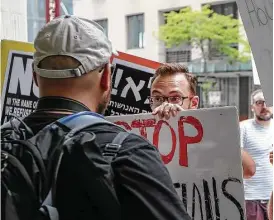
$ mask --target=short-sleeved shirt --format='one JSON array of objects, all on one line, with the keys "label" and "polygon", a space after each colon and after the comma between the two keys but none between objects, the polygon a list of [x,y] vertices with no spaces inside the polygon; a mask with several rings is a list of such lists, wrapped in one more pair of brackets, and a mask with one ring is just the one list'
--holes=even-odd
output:
[{"label": "short-sleeved shirt", "polygon": [[[161,159],[158,150],[149,142],[140,136],[134,134],[130,134],[123,143],[113,165],[113,169],[116,176],[115,177],[118,183],[116,190],[122,210],[122,219],[129,220],[138,220],[143,219],[156,220],[191,220],[183,204],[174,188],[171,178],[167,169]],[[57,192],[57,205],[61,220],[74,220],[78,219],[85,220],[85,214],[93,207],[89,207],[89,198],[85,193],[85,189],[81,186],[83,185],[76,176],[72,179],[70,173],[67,172],[58,177]],[[37,111],[28,116],[24,120],[29,127],[36,133],[45,126],[67,115],[47,112],[41,112]],[[96,141],[101,147],[108,143],[111,143],[115,136],[122,130],[116,126],[107,124],[94,126],[92,130],[96,135]],[[64,167],[60,166],[60,174]],[[88,217],[91,219],[97,219],[95,215],[94,218]],[[62,201],[58,203],[58,198]]]},{"label": "short-sleeved shirt", "polygon": [[241,145],[246,152],[252,157],[256,165],[256,170],[255,175],[250,178],[244,180],[245,197],[246,200],[269,200],[271,193],[273,189],[273,168],[269,160],[269,154],[273,149],[273,123],[272,119],[269,126],[263,126],[259,124],[254,119],[250,119],[240,123],[241,139]]}]

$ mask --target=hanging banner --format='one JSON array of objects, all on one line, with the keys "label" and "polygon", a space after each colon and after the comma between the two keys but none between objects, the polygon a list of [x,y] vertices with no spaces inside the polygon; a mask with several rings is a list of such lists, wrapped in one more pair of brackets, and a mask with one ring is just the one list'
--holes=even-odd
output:
[{"label": "hanging banner", "polygon": [[119,56],[114,56],[111,63],[115,66],[112,75],[112,85],[111,100],[106,115],[113,115],[134,114],[151,112],[148,97],[150,93],[151,81],[156,69],[161,65],[160,63],[138,57],[131,55],[119,52]]},{"label": "hanging banner", "polygon": [[[9,120],[14,115],[20,117],[24,117],[31,113],[36,108],[37,100],[39,96],[39,91],[32,78],[33,44],[13,41],[3,40],[1,43],[1,51],[2,55],[1,60],[2,99],[1,110],[1,124]],[[107,115],[133,114],[151,112],[148,97],[150,93],[151,80],[156,68],[160,66],[160,63],[138,57],[120,52],[118,52],[119,56],[112,57],[111,62],[115,66],[112,73],[113,80],[112,84],[111,99],[106,114]]]}]

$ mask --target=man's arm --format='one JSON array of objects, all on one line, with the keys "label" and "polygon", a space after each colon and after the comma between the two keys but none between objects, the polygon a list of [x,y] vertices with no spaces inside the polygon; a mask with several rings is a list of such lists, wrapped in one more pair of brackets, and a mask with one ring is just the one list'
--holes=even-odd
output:
[{"label": "man's arm", "polygon": [[250,178],[255,174],[256,170],[256,166],[254,161],[250,155],[245,151],[242,148],[241,151],[242,162],[243,170],[243,174],[244,178],[248,179],[249,178]]},{"label": "man's arm", "polygon": [[183,204],[174,188],[171,178],[168,171],[162,161],[156,148],[140,137],[132,134],[123,144],[118,156],[113,165],[116,178],[116,190],[122,209],[122,219],[140,220],[144,219],[155,220],[188,220],[192,219],[188,215],[183,205]]}]

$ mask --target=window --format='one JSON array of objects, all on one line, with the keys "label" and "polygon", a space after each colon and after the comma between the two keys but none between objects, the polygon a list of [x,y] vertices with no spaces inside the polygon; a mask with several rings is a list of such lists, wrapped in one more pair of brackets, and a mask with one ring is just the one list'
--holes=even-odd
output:
[{"label": "window", "polygon": [[[232,15],[234,17],[232,18],[238,19],[238,10],[236,2],[233,2],[229,3],[221,4],[211,5],[211,9],[216,13],[228,16],[228,15]],[[211,59],[214,60],[225,59],[226,57],[226,56],[222,54],[218,51],[214,45],[214,41],[213,44],[211,46]],[[236,49],[238,49],[238,44],[234,44],[230,46]]]},{"label": "window", "polygon": [[33,42],[38,32],[43,26],[46,22],[45,15],[45,4],[43,1],[37,0],[28,0],[27,3],[27,15],[28,33],[28,40],[29,42]]},{"label": "window", "polygon": [[96,22],[101,26],[103,27],[105,35],[108,36],[108,20],[106,19],[103,19],[99,20],[95,20],[95,22]]},{"label": "window", "polygon": [[233,3],[228,3],[215,5],[211,5],[211,9],[216,13],[224,15],[231,15],[232,13],[233,17],[233,18],[238,19],[238,10],[236,2],[231,2]]},{"label": "window", "polygon": [[[45,1],[43,0],[27,0],[27,15],[28,35],[28,40],[29,42],[33,42],[39,30],[45,25],[46,21],[46,8]],[[60,6],[60,11],[62,15],[67,14],[73,14],[73,4],[72,0],[62,0]]]},{"label": "window", "polygon": [[185,62],[190,62],[191,60],[191,51],[189,50],[182,50],[180,51],[167,51],[166,54],[166,61],[167,63],[171,63],[176,62],[176,63]]},{"label": "window", "polygon": [[167,24],[167,19],[164,15],[165,14],[167,14],[173,12],[179,13],[181,9],[184,9],[182,8],[178,10],[174,10],[163,12],[164,21],[164,24]]},{"label": "window", "polygon": [[143,48],[144,48],[144,16],[143,14],[139,14],[139,15],[128,16],[127,19],[127,45],[128,49]]},{"label": "window", "polygon": [[60,5],[61,15],[65,15],[68,14],[73,15],[73,0],[61,0]]}]

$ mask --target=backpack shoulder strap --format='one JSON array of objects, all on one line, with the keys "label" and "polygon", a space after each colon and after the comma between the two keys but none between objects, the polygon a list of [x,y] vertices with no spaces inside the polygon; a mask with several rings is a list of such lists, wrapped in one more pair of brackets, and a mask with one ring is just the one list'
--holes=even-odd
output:
[{"label": "backpack shoulder strap", "polygon": [[[67,116],[58,120],[58,122],[64,125],[70,129],[69,135],[72,136],[79,131],[91,126],[99,124],[108,124],[116,126],[119,126],[108,121],[103,118],[98,116],[91,112],[85,111],[86,112],[82,112]],[[103,151],[103,155],[108,161],[112,161],[116,156],[124,140],[128,137],[129,133],[125,130],[122,128],[124,131],[118,133],[116,137],[114,138],[112,142],[106,145]]]},{"label": "backpack shoulder strap", "polygon": [[127,137],[128,137],[129,133],[127,132],[119,132],[115,138],[114,138],[112,142],[106,145],[103,151],[103,156],[110,162],[114,159],[119,151],[120,147],[121,149],[122,144]]},{"label": "backpack shoulder strap", "polygon": [[67,116],[58,120],[58,122],[64,125],[70,129],[72,129],[71,130],[70,134],[73,135],[79,131],[92,126],[96,124],[108,124],[116,126],[119,126],[114,124],[113,123],[108,121],[102,117],[95,115],[95,113],[86,111],[84,112],[82,112]]},{"label": "backpack shoulder strap", "polygon": [[[72,130],[69,133],[71,136],[81,130],[94,125],[97,124],[109,124],[118,126],[102,118],[95,115],[91,112],[81,112],[59,119],[58,122]],[[129,133],[128,132],[124,130],[124,131],[118,133],[118,134],[113,140],[110,144],[107,144],[103,151],[103,156],[110,162],[115,158],[124,140],[128,137]],[[53,203],[54,198],[53,197],[52,192],[53,188],[52,187],[48,194],[42,205],[43,205],[41,210],[45,211],[49,214],[53,215],[54,220],[56,216],[55,209],[51,210],[49,209]],[[56,180],[60,165],[62,158],[63,154],[62,152],[60,156],[59,156],[57,165],[55,169],[55,178],[53,182],[53,186],[54,188],[56,184]]]}]

